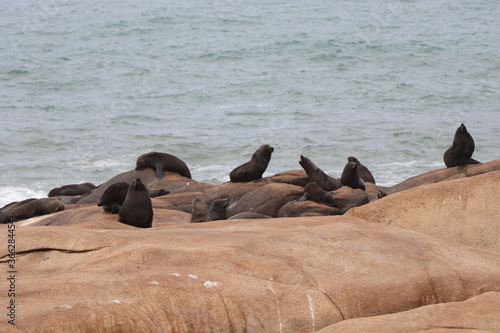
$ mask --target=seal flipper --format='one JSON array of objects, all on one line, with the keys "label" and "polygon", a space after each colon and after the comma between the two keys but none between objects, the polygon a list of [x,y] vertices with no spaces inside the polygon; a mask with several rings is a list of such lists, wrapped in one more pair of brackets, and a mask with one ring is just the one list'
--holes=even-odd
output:
[{"label": "seal flipper", "polygon": [[481,164],[483,163],[471,158],[469,162],[469,164]]},{"label": "seal flipper", "polygon": [[307,192],[305,192],[300,198],[292,201],[293,202],[300,202],[305,201],[309,199],[309,196]]},{"label": "seal flipper", "polygon": [[156,169],[156,177],[160,179],[162,179],[164,176],[164,171],[162,166],[161,163],[158,163],[155,165]]},{"label": "seal flipper", "polygon": [[364,181],[360,178],[359,179],[359,188],[363,190],[364,191],[366,191],[366,186]]}]

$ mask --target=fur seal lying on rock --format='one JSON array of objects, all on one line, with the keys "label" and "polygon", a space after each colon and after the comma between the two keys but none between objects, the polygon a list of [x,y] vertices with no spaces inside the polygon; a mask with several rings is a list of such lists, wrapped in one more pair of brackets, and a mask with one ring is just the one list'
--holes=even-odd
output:
[{"label": "fur seal lying on rock", "polygon": [[227,198],[221,198],[223,199],[218,199],[212,202],[208,211],[209,215],[211,221],[221,220],[225,220],[227,219],[226,214],[226,209],[230,200]]},{"label": "fur seal lying on rock", "polygon": [[61,196],[73,196],[86,194],[96,188],[97,188],[94,184],[87,182],[88,183],[76,184],[71,184],[62,186],[57,188],[53,188],[48,194],[48,197]]},{"label": "fur seal lying on rock", "polygon": [[118,213],[126,198],[130,185],[125,182],[118,182],[109,186],[104,192],[100,198],[99,203],[98,201],[97,206],[102,206],[105,213],[116,214]]},{"label": "fur seal lying on rock", "polygon": [[360,178],[365,182],[369,182],[375,184],[375,180],[372,174],[364,165],[360,163],[358,159],[352,156],[348,157],[348,162],[353,162],[357,164],[358,165],[357,170],[357,172]]},{"label": "fur seal lying on rock", "polygon": [[199,198],[194,198],[192,202],[192,210],[191,223],[209,222],[211,220],[209,216],[209,211],[208,207],[205,202],[201,199]]},{"label": "fur seal lying on rock", "polygon": [[458,166],[460,170],[469,164],[476,164],[481,163],[471,158],[475,148],[475,144],[473,138],[468,132],[463,122],[458,128],[455,133],[453,143],[451,147],[444,152],[443,159],[445,164],[448,168]]},{"label": "fur seal lying on rock", "polygon": [[157,152],[151,152],[142,155],[137,159],[136,166],[135,170],[141,170],[147,168],[153,168],[156,172],[156,177],[160,179],[164,177],[164,171],[170,171],[179,173],[182,176],[189,178],[191,178],[191,174],[189,169],[185,162],[174,156],[169,154]]},{"label": "fur seal lying on rock", "polygon": [[301,201],[310,200],[318,203],[327,205],[332,207],[336,207],[337,205],[332,193],[326,191],[317,184],[313,182],[309,182],[304,188],[304,195],[300,198],[295,201]]},{"label": "fur seal lying on rock", "polygon": [[363,180],[358,176],[357,169],[358,165],[356,163],[352,162],[348,162],[345,166],[342,174],[340,180],[345,186],[348,186],[354,189],[362,189],[363,191],[367,190]]},{"label": "fur seal lying on rock", "polygon": [[305,171],[309,178],[309,182],[313,182],[320,186],[320,187],[326,191],[330,191],[335,190],[343,186],[342,182],[336,179],[329,176],[325,173],[318,167],[308,158],[301,155],[299,163]]},{"label": "fur seal lying on rock", "polygon": [[45,215],[64,210],[65,208],[64,204],[61,201],[54,198],[43,198],[41,199],[32,199],[24,200],[22,204],[18,205],[7,213],[5,219],[6,222],[11,222],[26,219],[37,216]]},{"label": "fur seal lying on rock", "polygon": [[256,150],[249,161],[237,167],[230,172],[230,180],[233,182],[247,182],[255,180],[260,180],[263,174],[266,170],[270,161],[272,153],[275,149],[266,143]]},{"label": "fur seal lying on rock", "polygon": [[119,222],[137,227],[146,228],[152,227],[153,214],[152,203],[146,186],[141,182],[140,178],[137,178],[129,187],[125,201],[119,211],[119,217],[118,222]]}]

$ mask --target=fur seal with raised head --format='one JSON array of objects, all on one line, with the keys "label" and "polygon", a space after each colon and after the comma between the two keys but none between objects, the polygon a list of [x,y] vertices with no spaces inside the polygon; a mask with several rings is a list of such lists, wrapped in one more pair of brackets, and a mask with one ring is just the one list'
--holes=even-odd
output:
[{"label": "fur seal with raised head", "polygon": [[124,223],[130,225],[137,227],[146,228],[152,227],[153,213],[152,204],[147,187],[141,182],[140,178],[137,178],[130,186],[125,200],[119,211],[119,217],[118,222]]},{"label": "fur seal with raised head", "polygon": [[271,155],[274,150],[274,148],[267,144],[264,144],[254,152],[249,162],[247,162],[237,167],[230,172],[230,180],[233,182],[247,182],[255,180],[260,180],[263,174],[266,170],[271,159]]},{"label": "fur seal with raised head", "polygon": [[118,213],[126,198],[130,185],[125,182],[118,182],[109,186],[104,192],[101,196],[97,206],[102,206],[105,213],[116,214]]},{"label": "fur seal with raised head", "polygon": [[226,210],[227,207],[229,202],[229,198],[223,198],[213,201],[211,205],[208,212],[209,216],[212,221],[221,220],[225,220],[227,219]]},{"label": "fur seal with raised head", "polygon": [[11,210],[6,214],[6,222],[11,222],[26,219],[37,216],[45,215],[64,210],[65,208],[63,202],[54,198],[33,199],[24,200],[23,203],[17,206]]},{"label": "fur seal with raised head", "polygon": [[158,152],[151,152],[142,155],[138,157],[136,164],[136,170],[141,170],[147,168],[153,168],[156,172],[156,177],[160,179],[164,177],[164,171],[169,171],[176,172],[184,177],[191,178],[191,174],[189,169],[185,162],[174,156],[169,154]]},{"label": "fur seal with raised head", "polygon": [[340,179],[343,185],[348,186],[354,189],[361,189],[365,192],[366,188],[364,181],[358,176],[357,169],[358,165],[356,163],[352,162],[348,162],[345,166]]},{"label": "fur seal with raised head", "polygon": [[211,221],[209,214],[209,210],[207,205],[206,204],[203,200],[199,198],[195,198],[192,202],[192,210],[191,223],[194,223],[207,222]]},{"label": "fur seal with raised head", "polygon": [[48,192],[48,197],[61,196],[70,196],[83,195],[91,191],[96,188],[97,188],[94,184],[87,182],[88,183],[75,184],[71,184],[51,189],[49,193]]},{"label": "fur seal with raised head", "polygon": [[338,180],[329,176],[313,163],[310,159],[306,157],[301,155],[299,163],[305,171],[308,176],[308,182],[314,182],[322,188],[327,191],[336,190],[344,185]]},{"label": "fur seal with raised head", "polygon": [[314,182],[309,182],[304,188],[304,195],[300,198],[295,201],[301,201],[310,200],[318,203],[327,205],[332,207],[336,207],[337,205],[332,193],[323,189],[319,185]]},{"label": "fur seal with raised head", "polygon": [[360,178],[365,182],[369,182],[375,184],[375,180],[371,172],[364,165],[360,163],[358,159],[352,156],[348,157],[348,162],[353,162],[357,164],[358,165],[357,170],[357,172]]},{"label": "fur seal with raised head", "polygon": [[481,163],[471,158],[475,148],[475,144],[473,138],[468,132],[463,122],[458,128],[455,133],[454,139],[451,147],[444,152],[443,159],[445,164],[448,168],[458,166],[460,170],[469,164],[474,164]]}]

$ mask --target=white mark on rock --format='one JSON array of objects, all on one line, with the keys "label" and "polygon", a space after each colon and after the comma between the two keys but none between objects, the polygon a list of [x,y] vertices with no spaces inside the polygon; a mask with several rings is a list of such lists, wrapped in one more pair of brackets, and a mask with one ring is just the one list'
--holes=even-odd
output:
[{"label": "white mark on rock", "polygon": [[277,312],[279,319],[279,332],[282,333],[283,331],[283,326],[281,314],[280,309],[280,305],[279,300],[276,293],[270,284],[268,284],[268,288],[274,295],[276,300],[277,306]]},{"label": "white mark on rock", "polygon": [[313,302],[312,297],[308,294],[307,296],[309,304],[310,311],[312,320],[312,325],[313,331],[317,331],[315,329],[315,319],[313,306]]},{"label": "white mark on rock", "polygon": [[198,276],[193,274],[190,274],[187,276],[193,279],[198,279]]},{"label": "white mark on rock", "polygon": [[172,273],[171,275],[174,276],[179,277],[182,276],[178,273]]},{"label": "white mark on rock", "polygon": [[205,281],[204,286],[206,288],[217,287],[219,286],[219,282]]},{"label": "white mark on rock", "polygon": [[118,304],[122,302],[119,300],[113,300],[109,302],[114,303]]},{"label": "white mark on rock", "polygon": [[159,284],[159,282],[155,280],[151,282],[150,283],[150,284],[157,285]]},{"label": "white mark on rock", "polygon": [[71,309],[74,308],[70,305],[62,305],[59,307],[67,309]]}]

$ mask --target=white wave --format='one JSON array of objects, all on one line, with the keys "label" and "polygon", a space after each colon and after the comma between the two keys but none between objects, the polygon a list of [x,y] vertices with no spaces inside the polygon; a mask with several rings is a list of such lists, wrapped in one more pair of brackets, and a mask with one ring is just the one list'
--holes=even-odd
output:
[{"label": "white wave", "polygon": [[33,190],[32,188],[22,187],[16,187],[8,186],[0,188],[0,207],[3,207],[8,204],[12,202],[24,200],[30,198],[40,198],[47,197],[47,192],[40,190]]}]

